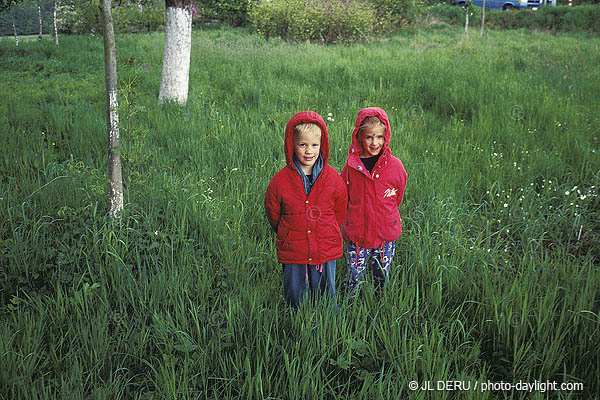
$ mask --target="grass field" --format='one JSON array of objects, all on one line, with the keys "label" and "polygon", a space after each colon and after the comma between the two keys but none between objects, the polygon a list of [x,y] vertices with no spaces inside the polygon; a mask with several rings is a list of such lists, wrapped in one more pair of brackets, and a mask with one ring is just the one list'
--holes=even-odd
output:
[{"label": "grass field", "polygon": [[[194,32],[188,106],[156,106],[161,72],[163,33],[117,36],[117,56],[136,61],[119,65],[122,146],[127,205],[120,225],[107,223],[107,167],[102,37],[98,36],[63,36],[58,47],[51,41],[0,41],[0,140],[4,143],[0,165],[0,399],[68,398],[121,399],[255,398],[482,399],[511,398],[596,398],[600,392],[600,204],[598,196],[600,185],[600,38],[584,36],[488,32],[483,38],[449,28],[411,33],[364,45],[325,47],[263,39],[245,31],[222,29]],[[286,122],[297,111],[311,109],[327,117],[331,144],[330,163],[340,171],[346,158],[355,116],[362,107],[375,105],[386,109],[391,120],[393,153],[403,161],[409,177],[401,212],[404,227],[386,290],[377,298],[370,283],[355,300],[338,298],[338,312],[317,301],[292,314],[283,299],[280,267],[276,261],[274,239],[263,213],[262,199],[271,176],[284,165],[283,134]],[[482,391],[487,382],[567,382],[570,387]],[[437,388],[437,381],[462,381],[470,390],[442,391],[411,390],[410,381]],[[339,259],[337,274],[338,289],[345,274],[345,259]]]}]

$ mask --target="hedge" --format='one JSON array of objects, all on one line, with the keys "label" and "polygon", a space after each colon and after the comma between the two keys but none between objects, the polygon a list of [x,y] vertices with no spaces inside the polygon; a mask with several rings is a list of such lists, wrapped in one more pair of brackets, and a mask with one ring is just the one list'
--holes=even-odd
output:
[{"label": "hedge", "polygon": [[[540,30],[556,32],[581,32],[600,33],[600,6],[594,5],[583,5],[574,7],[562,6],[546,6],[536,10],[514,10],[509,12],[498,10],[487,10],[486,15],[486,27],[492,29],[517,29]],[[465,14],[464,10],[457,6],[443,5],[429,7],[427,14],[429,18],[434,18],[452,25],[464,26]],[[470,18],[471,22],[480,20],[481,11],[480,7],[471,7],[476,14]]]}]

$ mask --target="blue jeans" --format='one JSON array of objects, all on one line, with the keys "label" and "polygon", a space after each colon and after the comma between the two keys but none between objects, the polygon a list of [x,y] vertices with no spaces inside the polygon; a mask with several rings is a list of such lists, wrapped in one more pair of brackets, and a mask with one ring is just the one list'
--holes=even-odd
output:
[{"label": "blue jeans", "polygon": [[306,292],[313,294],[328,294],[335,301],[335,282],[336,260],[332,260],[325,263],[316,265],[304,264],[283,264],[283,282],[284,296],[288,304],[297,309]]},{"label": "blue jeans", "polygon": [[383,286],[384,282],[389,279],[389,272],[395,249],[395,242],[385,242],[377,248],[366,249],[354,244],[347,244],[348,271],[344,285],[344,293],[351,295],[355,295],[359,290],[359,288],[364,281],[367,263],[370,255],[371,259],[371,264],[374,280],[376,290]]}]

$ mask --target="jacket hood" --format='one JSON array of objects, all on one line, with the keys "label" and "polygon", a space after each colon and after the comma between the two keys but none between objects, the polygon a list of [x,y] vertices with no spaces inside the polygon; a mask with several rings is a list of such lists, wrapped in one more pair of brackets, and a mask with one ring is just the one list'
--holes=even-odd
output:
[{"label": "jacket hood", "polygon": [[361,149],[357,136],[360,125],[365,118],[372,116],[377,116],[385,126],[385,131],[384,136],[385,142],[378,163],[382,163],[385,165],[391,155],[391,151],[389,147],[391,131],[387,114],[383,109],[376,107],[370,107],[360,110],[357,117],[354,130],[352,134],[352,142],[347,161],[348,166],[356,168],[362,165],[362,163],[359,156]]},{"label": "jacket hood", "polygon": [[324,120],[318,113],[311,111],[301,111],[293,116],[289,121],[286,127],[284,141],[284,147],[286,159],[286,165],[295,170],[293,162],[294,148],[293,132],[295,127],[296,126],[302,123],[308,123],[308,122],[317,124],[321,129],[321,144],[320,153],[323,159],[325,165],[328,163],[329,151],[329,142],[327,129]]},{"label": "jacket hood", "polygon": [[368,107],[370,108],[365,108],[360,111],[357,117],[354,130],[352,134],[352,144],[350,150],[350,154],[355,153],[360,153],[361,149],[357,136],[358,131],[360,126],[362,122],[365,118],[373,116],[377,116],[382,122],[385,126],[385,130],[384,137],[385,141],[384,146],[382,150],[382,155],[384,155],[391,152],[389,148],[390,139],[391,133],[388,117],[386,113],[383,109],[376,107]]}]

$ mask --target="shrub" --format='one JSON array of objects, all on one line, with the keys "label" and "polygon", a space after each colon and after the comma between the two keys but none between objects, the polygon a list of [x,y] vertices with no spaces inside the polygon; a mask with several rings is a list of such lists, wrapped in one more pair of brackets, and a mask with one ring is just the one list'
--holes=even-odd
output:
[{"label": "shrub", "polygon": [[570,9],[567,7],[568,12],[565,13],[562,19],[562,24],[561,29],[565,31],[585,31],[599,33],[600,31],[600,6],[588,5],[575,7]]},{"label": "shrub", "polygon": [[[39,27],[37,3],[30,2],[21,4],[12,7],[12,12],[16,30],[18,35],[34,35],[39,33]],[[43,24],[43,33],[53,33],[52,16],[52,2],[42,2],[41,7]],[[13,35],[12,22],[8,11],[0,12],[0,36],[9,36]]]},{"label": "shrub", "polygon": [[[600,32],[600,7],[591,5],[572,7],[553,7],[549,6],[543,7],[538,10],[524,10],[509,12],[498,10],[491,10],[486,13],[486,27],[494,29],[521,29],[574,32],[583,31],[596,33]],[[464,12],[460,7],[445,5],[430,7],[427,12],[428,15],[453,25],[464,25]],[[480,20],[481,8],[477,7],[471,7],[475,13],[471,20]]]},{"label": "shrub", "polygon": [[375,8],[377,13],[377,19],[382,22],[384,27],[391,29],[402,27],[416,23],[420,17],[424,14],[425,6],[427,0],[369,0]]},{"label": "shrub", "polygon": [[101,30],[101,15],[97,2],[84,0],[80,2],[70,1],[62,1],[57,4],[57,21],[58,29],[62,32],[76,34],[94,32]]},{"label": "shrub", "polygon": [[251,9],[250,14],[257,31],[267,38],[277,36],[287,40],[298,41],[304,41],[308,40],[325,44],[354,42],[366,39],[372,34],[376,23],[375,10],[372,5],[354,0],[314,0],[306,2],[299,0],[272,0],[256,3]]},{"label": "shrub", "polygon": [[135,32],[148,30],[151,31],[158,29],[159,26],[164,25],[166,19],[164,3],[162,7],[148,7],[142,10],[136,7],[128,8],[118,8],[113,10],[113,20],[115,28],[117,32]]},{"label": "shrub", "polygon": [[218,20],[233,26],[245,26],[249,24],[250,20],[248,10],[251,4],[255,0],[205,0],[195,6],[198,8],[200,17],[212,20]]},{"label": "shrub", "polygon": [[536,11],[524,10],[520,12],[509,13],[498,11],[490,12],[486,18],[486,23],[490,28],[501,29],[511,29],[520,28],[570,32],[584,31],[589,32],[600,32],[600,7],[591,5],[586,6],[570,7],[558,6],[560,7],[543,7]]},{"label": "shrub", "polygon": [[[93,0],[74,1],[72,0],[59,1],[58,10],[58,26],[60,31],[67,33],[79,34],[93,32],[101,32],[102,28],[100,8],[97,1]],[[114,28],[116,32],[133,32],[149,30],[156,30],[159,26],[164,24],[165,18],[165,5],[164,1],[151,0],[152,1],[145,1],[143,6],[132,5],[129,8],[122,6],[113,7],[112,13],[113,17]]]},{"label": "shrub", "polygon": [[[437,5],[429,7],[426,11],[426,14],[430,17],[437,19],[452,25],[464,26],[465,22],[465,9],[457,6],[452,6],[445,4],[443,5]],[[471,6],[469,11],[474,14],[470,16],[470,22],[471,24],[480,17],[481,12],[479,7]]]}]

